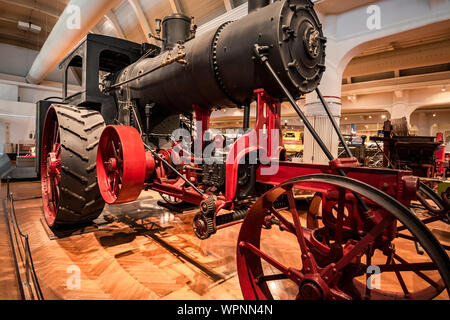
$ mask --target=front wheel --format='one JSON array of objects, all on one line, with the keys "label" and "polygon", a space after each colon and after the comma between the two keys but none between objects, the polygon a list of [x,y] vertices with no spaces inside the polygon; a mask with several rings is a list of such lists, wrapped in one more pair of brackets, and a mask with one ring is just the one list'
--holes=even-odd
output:
[{"label": "front wheel", "polygon": [[[237,258],[238,275],[244,299],[357,299],[422,300],[434,298],[450,287],[450,263],[447,253],[427,227],[409,210],[395,199],[375,188],[354,179],[332,175],[312,175],[291,179],[268,191],[254,203],[243,222],[238,239]],[[293,189],[314,190],[321,189],[322,202],[320,223],[306,227],[306,216],[296,210]],[[361,221],[354,193],[360,195],[369,208],[368,215],[374,217],[374,223],[368,226]],[[277,210],[273,204],[281,197],[287,197],[289,201],[288,210]],[[280,228],[263,228],[268,220],[273,222]],[[423,255],[416,250],[416,243],[420,243],[424,251]]]}]

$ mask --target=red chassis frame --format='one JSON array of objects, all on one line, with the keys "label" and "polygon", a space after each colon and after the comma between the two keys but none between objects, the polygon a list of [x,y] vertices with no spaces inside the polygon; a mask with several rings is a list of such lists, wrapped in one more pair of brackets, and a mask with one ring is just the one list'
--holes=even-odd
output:
[{"label": "red chassis frame", "polygon": [[[263,163],[258,166],[256,174],[256,182],[269,185],[277,185],[294,177],[316,174],[338,174],[337,169],[342,168],[348,177],[361,181],[381,190],[407,206],[411,199],[415,199],[419,184],[419,180],[409,171],[393,170],[387,169],[361,168],[356,158],[338,159],[331,161],[329,165],[323,165],[296,163],[284,161],[285,151],[281,144],[282,139],[281,134],[273,136],[269,133],[273,130],[280,132],[281,128],[280,121],[281,104],[278,100],[270,97],[264,89],[259,89],[255,91],[257,99],[257,120],[254,128],[236,140],[229,150],[226,161],[226,170],[225,193],[214,194],[203,191],[196,172],[200,169],[198,164],[204,159],[197,158],[186,150],[175,151],[176,143],[172,149],[158,151],[158,155],[163,161],[154,156],[148,150],[143,157],[135,154],[134,158],[146,159],[139,165],[146,168],[145,179],[133,183],[134,191],[134,197],[129,197],[126,201],[132,201],[136,199],[142,189],[149,189],[172,196],[180,200],[196,205],[200,205],[209,198],[214,198],[214,222],[218,212],[222,209],[236,210],[236,200],[238,172],[239,164],[244,157],[258,151],[259,160]],[[205,131],[209,129],[210,111],[195,107],[196,121],[202,123],[202,130],[197,133],[197,140],[204,136]],[[177,163],[177,170],[183,177],[171,174],[171,169],[166,163],[173,164],[172,159],[180,159],[179,154],[190,161]],[[310,190],[326,194],[329,190],[327,186],[319,187],[315,184]],[[277,174],[264,175],[263,171],[274,165],[278,166]],[[265,129],[268,134],[262,142],[258,132]],[[221,226],[220,228],[239,222],[234,221]],[[194,185],[204,194],[195,191]],[[99,179],[100,188],[102,186],[101,178]],[[99,157],[100,162],[106,160]],[[98,167],[104,167],[99,162]],[[121,183],[126,185],[126,180]],[[124,168],[128,164],[124,162]]]},{"label": "red chassis frame", "polygon": [[[123,126],[107,126],[100,139],[97,156],[97,170],[99,187],[105,202],[118,203],[136,200],[143,188],[153,190],[199,206],[199,211],[194,215],[192,224],[195,235],[200,239],[206,239],[220,229],[243,222],[238,238],[237,255],[238,273],[244,299],[272,298],[267,285],[260,286],[261,282],[279,279],[290,279],[299,286],[298,299],[337,298],[341,299],[370,297],[373,290],[368,291],[360,286],[353,285],[353,279],[364,274],[364,266],[370,265],[374,251],[378,250],[391,260],[396,251],[391,241],[401,236],[413,241],[418,240],[432,259],[433,263],[412,263],[407,266],[404,260],[398,268],[394,263],[383,265],[384,271],[405,270],[415,272],[438,269],[443,278],[437,283],[425,280],[430,286],[411,295],[405,290],[399,277],[403,292],[394,294],[382,290],[374,291],[378,296],[386,298],[432,298],[448,286],[448,257],[439,243],[429,232],[423,224],[442,219],[444,213],[448,212],[448,205],[434,216],[421,221],[411,217],[412,213],[407,207],[412,199],[419,199],[419,178],[408,171],[386,169],[362,168],[355,158],[336,159],[325,165],[295,163],[284,161],[285,149],[281,146],[280,121],[280,102],[270,97],[264,90],[256,90],[257,100],[257,120],[254,128],[236,140],[226,154],[225,175],[225,188],[218,189],[201,183],[199,171],[210,170],[200,166],[208,164],[207,158],[199,158],[181,147],[181,143],[175,142],[171,150],[145,151],[141,136],[135,128]],[[302,270],[286,266],[260,249],[261,230],[271,227],[278,224],[279,229],[296,235],[301,250]],[[250,184],[239,195],[245,195],[253,187],[254,197],[237,197],[239,169],[243,159],[250,160],[256,151],[258,163],[251,167]],[[307,229],[301,225],[293,189],[315,194],[307,213]],[[197,134],[197,139],[203,136],[209,125],[210,112],[195,108],[196,120],[202,122],[202,129]],[[264,275],[261,265],[263,259],[282,273]],[[288,221],[277,209],[291,212],[293,222]],[[270,134],[272,130],[278,131],[278,137],[267,134],[260,137],[258,129]],[[398,233],[403,229],[412,230],[412,236]],[[219,140],[213,139],[214,146],[221,148]],[[322,209],[311,204],[320,201]],[[360,260],[366,253],[366,265]],[[277,169],[268,174],[268,169]],[[404,224],[398,227],[397,220]],[[211,166],[215,170],[224,168]]]}]

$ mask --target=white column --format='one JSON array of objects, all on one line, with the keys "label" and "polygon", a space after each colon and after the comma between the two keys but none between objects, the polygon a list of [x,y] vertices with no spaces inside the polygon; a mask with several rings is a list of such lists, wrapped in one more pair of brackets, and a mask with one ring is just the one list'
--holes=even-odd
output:
[{"label": "white column", "polygon": [[409,97],[409,91],[401,90],[393,92],[393,102],[392,106],[390,110],[391,119],[400,119],[404,117],[406,118],[409,128],[410,126],[410,119],[411,115],[416,108],[415,106],[410,106]]},{"label": "white column", "polygon": [[[334,157],[337,157],[339,144],[338,137],[322,105],[315,92],[306,95],[305,115]],[[319,88],[327,103],[336,121],[339,126],[341,111],[341,82],[342,73],[337,71],[333,64],[327,60],[327,69],[324,74]],[[310,133],[305,126],[304,139],[303,163],[328,164],[329,160],[325,155]]]},{"label": "white column", "polygon": [[417,135],[420,136],[431,136],[431,122],[428,114],[424,112],[420,112],[419,115],[419,120],[417,125],[418,129],[418,131]]}]

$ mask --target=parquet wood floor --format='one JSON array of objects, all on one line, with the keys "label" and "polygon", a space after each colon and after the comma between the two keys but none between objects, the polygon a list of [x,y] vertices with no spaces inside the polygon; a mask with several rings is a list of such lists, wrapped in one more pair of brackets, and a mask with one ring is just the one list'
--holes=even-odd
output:
[{"label": "parquet wood floor", "polygon": [[[41,199],[17,201],[16,210],[20,225],[24,233],[29,234],[34,262],[45,299],[242,299],[235,263],[236,243],[240,225],[236,225],[220,231],[207,240],[200,240],[195,237],[191,225],[192,217],[195,212],[173,213],[157,205],[160,196],[156,193],[150,191],[142,193],[138,201],[131,203],[105,207],[103,215],[113,222],[100,226],[97,231],[51,240],[41,223],[42,214]],[[263,232],[267,237],[267,242],[261,247],[267,252],[279,257],[288,264],[295,265],[298,253],[298,244],[279,231],[273,230],[269,232]],[[25,182],[12,184],[12,190],[17,197],[28,197],[40,195],[40,182]],[[288,298],[296,295],[296,289],[288,284],[273,284],[279,298]],[[400,248],[406,256],[415,246]],[[79,288],[75,282],[77,270],[80,278]],[[450,230],[438,230],[445,238]],[[438,299],[448,299],[447,293],[443,293]],[[3,274],[13,271],[6,268],[0,279],[6,278]],[[413,286],[412,279],[405,278]],[[5,288],[0,286],[0,295]]]}]

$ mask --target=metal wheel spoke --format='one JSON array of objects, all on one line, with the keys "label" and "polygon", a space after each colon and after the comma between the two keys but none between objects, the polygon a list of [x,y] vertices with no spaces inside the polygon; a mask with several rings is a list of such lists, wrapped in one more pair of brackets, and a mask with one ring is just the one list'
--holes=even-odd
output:
[{"label": "metal wheel spoke", "polygon": [[51,203],[53,200],[53,192],[51,179],[49,175],[47,175],[47,181],[46,185],[47,191],[49,197],[48,198],[48,199]]},{"label": "metal wheel spoke", "polygon": [[57,143],[57,147],[55,151],[56,153],[56,157],[60,159],[61,149],[61,144],[59,143]]},{"label": "metal wheel spoke", "polygon": [[52,145],[54,145],[55,144],[57,140],[57,136],[59,136],[59,126],[58,122],[55,122],[54,127],[52,141]]},{"label": "metal wheel spoke", "polygon": [[[418,275],[421,278],[430,284],[437,289],[439,289],[442,287],[426,275],[419,271],[414,268],[412,268],[411,271]],[[394,259],[397,259],[401,264],[406,265],[414,266],[416,264],[411,264],[396,254],[394,254]],[[436,267],[433,269],[429,269],[431,270],[435,270],[438,268]],[[420,270],[428,270],[426,269],[420,268],[422,269]],[[435,264],[431,263],[429,264],[433,264],[433,265]]]},{"label": "metal wheel spoke", "polygon": [[[409,291],[403,278],[398,270],[394,270],[394,271],[402,289],[405,295],[408,295],[409,293]],[[396,265],[395,261],[396,260],[392,259],[392,265]]]},{"label": "metal wheel spoke", "polygon": [[268,209],[270,210],[270,212],[276,217],[287,230],[288,231],[294,234],[296,234],[296,231],[294,225],[290,222],[282,215],[276,210],[272,207]]},{"label": "metal wheel spoke", "polygon": [[120,158],[118,157],[116,148],[113,140],[111,138],[110,142],[111,140],[111,144],[112,150],[114,154],[115,159],[116,159]]},{"label": "metal wheel spoke", "polygon": [[295,232],[302,254],[302,256],[308,253],[309,251],[304,238],[303,231],[296,206],[294,197],[292,189],[290,189],[286,191],[290,208],[290,212],[291,212],[294,223]]},{"label": "metal wheel spoke", "polygon": [[122,159],[122,153],[123,155],[122,150],[122,145],[119,140],[117,152],[120,156],[120,159]]},{"label": "metal wheel spoke", "polygon": [[118,174],[116,173],[114,176],[113,188],[113,192],[116,193],[117,193],[118,189],[119,180],[120,178]]},{"label": "metal wheel spoke", "polygon": [[400,234],[397,234],[397,237],[413,241],[416,241],[414,242],[418,241],[416,237],[408,235],[402,234],[398,233]]},{"label": "metal wheel spoke", "polygon": [[288,268],[272,258],[262,251],[251,244],[252,243],[242,241],[239,244],[240,247],[245,248],[249,250],[258,256],[263,259],[268,263],[280,271],[284,274],[288,275],[289,273],[289,268]]},{"label": "metal wheel spoke", "polygon": [[381,272],[398,272],[402,271],[403,272],[419,270],[428,271],[434,270],[438,270],[437,266],[434,263],[430,262],[418,263],[396,264],[394,260],[392,259],[390,264],[378,265],[377,265],[380,269]]},{"label": "metal wheel spoke", "polygon": [[258,284],[260,284],[264,282],[270,281],[274,281],[279,280],[289,279],[289,278],[286,274],[282,273],[281,274],[263,275],[257,278]]},{"label": "metal wheel spoke", "polygon": [[57,185],[56,185],[54,180],[52,178],[51,181],[51,189],[52,197],[52,201],[56,209],[57,198],[58,200],[57,193]]}]

